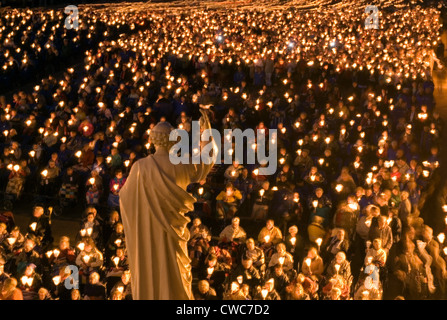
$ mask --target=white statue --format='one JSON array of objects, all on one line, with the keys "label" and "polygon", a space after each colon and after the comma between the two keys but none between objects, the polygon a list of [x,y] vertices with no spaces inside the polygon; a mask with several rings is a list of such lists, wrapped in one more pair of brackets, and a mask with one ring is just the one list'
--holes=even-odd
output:
[{"label": "white statue", "polygon": [[[193,203],[197,200],[186,191],[186,187],[191,183],[205,179],[214,164],[182,164],[174,165],[169,161],[169,147],[177,142],[169,142],[169,134],[173,128],[168,122],[160,122],[150,131],[150,140],[155,146],[156,152],[136,162],[132,167],[126,182],[120,192],[120,206],[126,239],[131,279],[132,295],[134,300],[182,300],[193,299],[191,285],[192,279],[190,261],[187,249],[187,245],[190,235],[186,226],[191,220],[183,214],[193,210]],[[202,130],[211,128],[206,112],[202,112],[201,125]],[[212,143],[215,147],[215,142],[202,142],[202,147],[208,143]]]}]

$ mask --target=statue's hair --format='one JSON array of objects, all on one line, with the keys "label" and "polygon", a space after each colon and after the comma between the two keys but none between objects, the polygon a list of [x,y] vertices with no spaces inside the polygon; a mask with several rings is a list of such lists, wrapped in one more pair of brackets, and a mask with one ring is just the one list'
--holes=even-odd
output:
[{"label": "statue's hair", "polygon": [[159,122],[150,132],[149,139],[150,137],[150,142],[154,144],[156,147],[160,147],[170,149],[171,146],[175,144],[175,141],[170,141],[169,139],[170,131],[174,128],[167,122],[162,121],[164,122]]}]

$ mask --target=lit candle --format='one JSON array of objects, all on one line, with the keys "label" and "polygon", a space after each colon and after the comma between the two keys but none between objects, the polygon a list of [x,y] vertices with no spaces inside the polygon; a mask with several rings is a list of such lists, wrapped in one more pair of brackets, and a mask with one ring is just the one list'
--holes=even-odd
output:
[{"label": "lit candle", "polygon": [[437,237],[437,238],[442,245],[445,239],[445,235],[444,233],[440,233]]},{"label": "lit candle", "polygon": [[119,246],[121,245],[122,241],[121,239],[117,239],[115,242],[116,245]]},{"label": "lit candle", "polygon": [[113,259],[113,263],[114,262],[116,267],[117,267],[120,259],[119,257],[114,257]]},{"label": "lit candle", "polygon": [[60,253],[61,252],[57,249],[54,249],[53,253],[56,258],[57,258]]},{"label": "lit candle", "polygon": [[53,277],[52,279],[55,285],[58,286],[60,284],[61,280],[61,276],[58,275],[58,276]]},{"label": "lit candle", "polygon": [[268,243],[270,239],[270,236],[268,235],[267,234],[264,238],[265,242]]},{"label": "lit candle", "polygon": [[320,245],[321,246],[323,239],[322,238],[318,238],[318,240],[317,238],[315,242],[317,243],[317,244],[320,249]]},{"label": "lit candle", "polygon": [[285,260],[285,257],[281,257],[277,260],[279,260],[280,265],[283,265]]},{"label": "lit candle", "polygon": [[91,227],[86,229],[88,237],[89,236],[91,236],[92,232],[93,231]]},{"label": "lit candle", "polygon": [[262,289],[261,292],[261,294],[264,300],[266,298],[268,294],[268,290],[266,289]]},{"label": "lit candle", "polygon": [[311,263],[311,259],[310,258],[306,258],[305,260],[305,264],[310,268]]},{"label": "lit candle", "polygon": [[89,255],[85,255],[83,258],[83,260],[86,262],[84,263],[88,263],[91,257]]},{"label": "lit candle", "polygon": [[292,237],[290,240],[291,244],[294,246],[296,242],[296,237]]},{"label": "lit candle", "polygon": [[81,229],[80,232],[80,233],[83,238],[86,234],[86,229]]},{"label": "lit candle", "polygon": [[23,285],[27,285],[26,284],[28,280],[28,277],[27,276],[23,276],[22,278],[21,276],[21,281]]},{"label": "lit candle", "polygon": [[337,184],[335,188],[338,193],[340,193],[343,189],[344,188],[342,184]]},{"label": "lit candle", "polygon": [[34,231],[35,231],[37,226],[37,222],[32,222],[34,223],[30,224],[30,228]]},{"label": "lit candle", "polygon": [[335,266],[334,266],[336,270],[337,274],[338,274],[340,267],[340,265],[339,264],[335,264]]},{"label": "lit candle", "polygon": [[83,251],[85,247],[85,244],[82,242],[78,244],[78,246],[79,250]]}]

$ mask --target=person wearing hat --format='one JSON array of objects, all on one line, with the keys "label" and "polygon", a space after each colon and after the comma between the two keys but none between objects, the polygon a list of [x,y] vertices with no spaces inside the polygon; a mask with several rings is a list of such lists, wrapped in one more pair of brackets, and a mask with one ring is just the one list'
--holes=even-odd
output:
[{"label": "person wearing hat", "polygon": [[[193,299],[192,286],[191,261],[188,254],[187,243],[189,239],[189,231],[186,227],[191,220],[183,214],[193,210],[193,203],[197,200],[186,191],[188,185],[205,179],[215,162],[215,151],[210,163],[199,160],[199,164],[185,163],[174,164],[179,160],[171,151],[174,145],[183,144],[181,140],[177,143],[170,140],[171,132],[174,128],[167,121],[161,121],[150,131],[150,140],[155,146],[157,152],[135,162],[125,183],[120,192],[120,207],[127,245],[130,270],[132,274],[132,295],[135,300],[148,299],[164,300],[169,299]],[[212,129],[206,110],[199,110],[202,114],[200,121],[200,128],[205,130]],[[210,150],[216,150],[216,145],[211,136],[211,149],[208,141],[203,141],[200,147]]]},{"label": "person wearing hat", "polygon": [[292,255],[294,262],[294,267],[297,271],[299,268],[299,264],[303,257],[304,253],[305,243],[304,239],[298,231],[300,229],[295,225],[291,225],[288,230],[288,233],[285,238],[286,251]]}]

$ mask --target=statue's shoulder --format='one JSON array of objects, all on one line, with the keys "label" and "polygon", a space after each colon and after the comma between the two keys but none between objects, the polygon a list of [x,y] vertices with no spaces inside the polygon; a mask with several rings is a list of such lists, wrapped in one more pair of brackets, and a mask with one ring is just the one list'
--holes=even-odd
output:
[{"label": "statue's shoulder", "polygon": [[139,159],[133,164],[132,169],[135,167],[135,169],[142,170],[143,170],[152,164],[154,160],[151,154],[147,156]]}]

